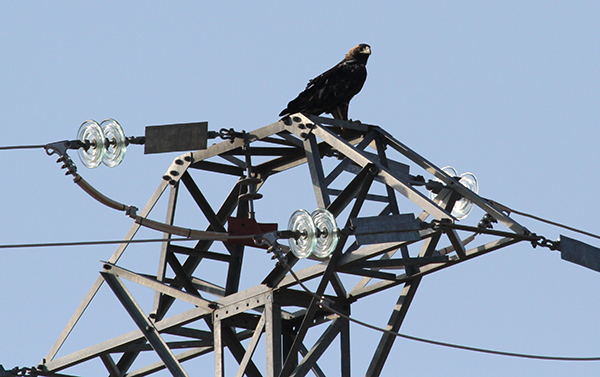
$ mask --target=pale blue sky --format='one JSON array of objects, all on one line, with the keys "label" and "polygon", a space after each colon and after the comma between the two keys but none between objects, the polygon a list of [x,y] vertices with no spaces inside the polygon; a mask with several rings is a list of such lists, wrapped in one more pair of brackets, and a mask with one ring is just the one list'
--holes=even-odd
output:
[{"label": "pale blue sky", "polygon": [[[469,170],[479,178],[480,195],[527,212],[599,234],[596,200],[600,111],[600,3],[587,1],[521,1],[499,2],[464,1],[332,2],[157,2],[1,1],[0,6],[0,145],[43,144],[75,137],[79,125],[87,119],[116,118],[129,136],[142,136],[146,125],[207,121],[211,130],[229,127],[250,131],[278,120],[277,114],[312,78],[340,61],[350,47],[365,42],[372,46],[366,85],[350,106],[350,117],[380,126],[438,166],[452,165],[461,173]],[[560,260],[560,254],[522,243],[425,277],[400,332],[448,342],[506,351],[561,356],[600,356],[599,300],[600,274]],[[35,365],[44,357],[97,276],[103,261],[113,254],[114,246],[1,250],[0,299],[0,363],[6,368]],[[42,150],[0,151],[3,173],[0,244],[121,239],[132,224],[130,218],[100,205],[83,193]],[[454,350],[397,339],[383,375],[440,376],[598,375],[600,362],[579,363],[524,360]],[[107,196],[143,208],[177,153],[143,156],[143,149],[132,145],[120,167],[87,170],[71,152],[82,176]],[[63,349],[62,355],[130,330],[135,326],[105,286]],[[281,179],[256,206],[259,221],[285,224],[294,209],[317,207],[311,193],[301,189],[308,174],[299,172],[296,184]],[[398,295],[398,290],[377,295],[353,306],[353,317],[383,327]],[[353,375],[363,376],[380,334],[352,325]],[[246,287],[258,284],[273,262],[259,249],[254,257],[246,253],[243,281]],[[140,272],[156,272],[157,246],[127,252],[122,265]],[[561,233],[598,246],[600,242],[523,218],[514,217],[533,232],[555,240]],[[181,204],[176,222],[196,228],[196,213]],[[229,187],[198,180],[210,199],[218,199]],[[107,375],[101,363],[93,362],[76,372],[88,376]],[[339,362],[323,360],[319,364],[335,376]],[[196,367],[212,368],[211,355],[206,363],[190,364],[190,374],[199,375]],[[474,211],[463,223],[474,226],[483,213]],[[156,209],[155,219],[164,219],[164,203]],[[156,233],[144,232],[140,237],[154,238]]]}]

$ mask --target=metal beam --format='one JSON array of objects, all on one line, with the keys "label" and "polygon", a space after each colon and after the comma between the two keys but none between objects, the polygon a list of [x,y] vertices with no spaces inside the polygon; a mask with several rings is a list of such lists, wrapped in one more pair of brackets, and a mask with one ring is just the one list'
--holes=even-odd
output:
[{"label": "metal beam", "polygon": [[[397,333],[404,319],[421,280],[421,277],[408,281],[405,285],[397,301],[396,305],[385,329]],[[380,375],[396,337],[388,333],[384,333],[381,338],[365,376],[376,377]]]},{"label": "metal beam", "polygon": [[223,340],[222,329],[223,325],[221,320],[213,314],[213,328],[212,326],[213,333],[213,337],[215,364],[215,377],[225,377],[224,362],[224,351],[223,347],[224,343]]},{"label": "metal beam", "polygon": [[254,334],[239,365],[236,377],[242,377],[244,374],[251,358],[255,351],[265,326],[266,318],[266,313],[263,313],[255,329],[254,330]]},{"label": "metal beam", "polygon": [[368,277],[386,280],[395,281],[396,279],[396,275],[392,273],[381,272],[377,270],[363,269],[352,267],[347,267],[338,271],[340,272],[360,276]]},{"label": "metal beam", "polygon": [[[293,355],[297,355],[299,348],[302,343],[311,324],[319,304],[319,300],[314,297],[305,314],[302,323],[297,332],[296,336],[289,352],[284,362],[280,376],[286,376],[292,372],[292,367],[294,363]],[[348,237],[348,235],[342,234],[338,242],[337,246],[328,262],[318,287],[315,292],[316,296],[321,296],[323,295],[331,277],[334,272]],[[359,191],[354,204],[350,212],[346,226],[350,225],[350,219],[357,217],[361,209],[368,191],[372,183],[372,179],[366,179]]]},{"label": "metal beam", "polygon": [[[291,147],[249,147],[249,151],[252,156],[300,156],[303,154],[303,150],[301,148]],[[245,155],[245,152],[242,147],[234,150],[223,153],[222,155]]]},{"label": "metal beam", "polygon": [[[352,201],[359,193],[363,187],[367,186],[367,192],[370,187],[377,172],[376,168],[372,165],[367,165],[361,169],[361,170],[327,208],[335,217],[339,216],[342,212]],[[365,198],[367,194],[365,192]]]},{"label": "metal beam", "polygon": [[354,299],[358,299],[381,291],[403,283],[415,277],[429,274],[476,257],[519,242],[519,241],[512,238],[502,238],[504,239],[495,240],[488,243],[469,250],[465,253],[467,258],[459,260],[456,256],[450,257],[450,261],[443,263],[432,263],[421,267],[419,272],[413,275],[402,274],[398,275],[395,282],[386,281],[374,283],[366,287],[354,290],[349,293],[350,298]]},{"label": "metal beam", "polygon": [[213,230],[219,232],[227,232],[223,225],[221,221],[220,221],[205,197],[189,173],[187,171],[182,175],[181,180],[185,185],[188,191],[208,221]]},{"label": "metal beam", "polygon": [[[445,218],[454,220],[452,216],[434,203],[420,192],[412,187],[409,183],[405,182],[386,168],[378,161],[367,154],[363,151],[358,150],[330,130],[318,124],[312,129],[312,133],[336,149],[359,165],[363,167],[371,163],[375,165],[380,169],[379,176],[384,180],[387,185],[392,187],[413,202],[425,210],[437,219],[441,219]],[[298,128],[298,124],[294,123],[291,127],[291,131],[298,135],[302,134],[302,130]],[[306,119],[300,119],[301,122],[306,122]]]},{"label": "metal beam", "polygon": [[[225,294],[227,295],[238,292],[241,275],[242,266],[245,248],[244,245],[224,243],[231,255],[229,266],[227,273],[225,289]],[[254,210],[250,208],[251,203],[241,200],[238,205],[237,218],[249,218],[254,216]],[[251,187],[246,185],[240,188],[240,195],[249,192]],[[260,188],[261,184],[256,185],[256,191]]]},{"label": "metal beam", "polygon": [[[311,368],[312,372],[317,376],[315,377],[326,377],[325,373],[323,372],[317,363],[314,363]],[[302,344],[300,350],[300,356],[301,354],[303,358],[304,357],[308,354],[309,351],[304,344]]]},{"label": "metal beam", "polygon": [[[397,243],[388,243],[382,244],[368,245],[357,250],[343,254],[338,263],[338,267],[340,268],[347,263],[355,261],[359,261],[380,255],[392,250],[397,250],[401,245]],[[329,263],[330,262],[322,262],[322,263],[310,266],[304,269],[295,272],[301,282],[312,279],[322,275],[325,271]],[[297,283],[294,277],[288,275],[277,285],[276,289],[279,289],[297,284]]]},{"label": "metal beam", "polygon": [[[55,373],[61,370],[97,357],[103,354],[114,352],[121,347],[139,342],[145,339],[141,330],[135,330],[133,331],[86,348],[51,361],[47,361],[45,365],[48,372]],[[154,324],[158,332],[166,331],[165,330],[190,323],[208,315],[205,309],[201,308],[194,308],[188,311],[163,320]]]},{"label": "metal beam", "polygon": [[[227,325],[223,324],[223,321],[221,321],[221,330],[224,344],[225,344],[238,363],[241,363],[243,359],[246,352],[243,346],[238,339],[237,333],[233,329]],[[251,359],[247,363],[245,374],[249,377],[263,377],[259,370]]]},{"label": "metal beam", "polygon": [[358,263],[355,266],[359,268],[367,268],[390,269],[402,269],[406,266],[413,265],[424,265],[432,263],[441,263],[448,262],[450,259],[446,256],[433,256],[431,257],[421,257],[399,258],[382,259],[378,260],[370,261],[366,261]]},{"label": "metal beam", "polygon": [[[238,202],[239,188],[239,184],[236,184],[231,191],[216,214],[216,224],[224,224],[228,216],[232,214],[236,207]],[[189,277],[197,267],[202,259],[202,252],[197,255],[193,254],[188,257],[182,266],[184,270]],[[166,313],[174,301],[172,298],[166,297],[163,304],[163,311],[157,314],[157,320],[163,317]],[[214,241],[206,240],[208,241],[199,241],[196,245],[194,249],[203,252],[207,251]],[[210,224],[207,229],[210,231],[217,230]]]},{"label": "metal beam", "polygon": [[459,258],[462,259],[466,258],[465,249],[465,248],[458,234],[455,229],[451,229],[447,231],[447,235]]},{"label": "metal beam", "polygon": [[[213,352],[213,346],[198,347],[175,355],[175,356],[180,362],[182,362],[193,359],[211,352]],[[149,375],[157,372],[166,368],[163,362],[160,361],[127,373],[127,377],[141,377]],[[243,331],[238,333],[237,334],[238,340],[244,340],[249,338],[253,335],[253,331]],[[211,340],[212,338],[212,332],[211,334]]]},{"label": "metal beam", "polygon": [[[186,349],[209,346],[212,346],[212,333],[211,335],[211,339],[205,340],[193,340],[177,341],[165,342],[171,350],[177,349]],[[113,351],[116,353],[123,352],[127,353],[132,352],[138,353],[146,351],[152,351],[153,349],[152,345],[149,344],[144,341],[139,343],[121,347]]]},{"label": "metal beam", "polygon": [[225,262],[229,262],[231,258],[230,255],[213,252],[200,250],[197,250],[193,248],[185,247],[177,245],[169,244],[168,248],[169,252],[173,253],[180,254],[190,255],[202,258]]},{"label": "metal beam", "polygon": [[244,169],[237,166],[230,165],[217,163],[209,161],[200,161],[190,165],[190,169],[191,168],[207,171],[236,176],[240,176],[244,174]]},{"label": "metal beam", "polygon": [[[386,329],[393,332],[398,332],[401,326],[420,283],[422,275],[406,282],[397,301],[396,305],[388,322]],[[366,375],[375,377],[380,375],[396,337],[389,333],[383,333],[371,362]],[[441,237],[441,233],[437,233],[433,237],[426,239],[421,248],[418,259],[430,258],[434,252]],[[411,270],[411,275],[418,272],[418,268]]]},{"label": "metal beam", "polygon": [[144,335],[174,377],[187,377],[188,375],[165,342],[159,334],[153,323],[145,316],[142,310],[123,284],[117,277],[109,273],[101,272],[102,276]]},{"label": "metal beam", "polygon": [[[160,371],[166,368],[165,364],[161,361],[154,363],[138,369],[127,373],[127,377],[143,377]],[[211,346],[195,348],[175,355],[176,359],[180,362],[183,362],[197,357],[213,351],[212,344]]]},{"label": "metal beam", "polygon": [[133,282],[147,287],[170,297],[181,299],[181,300],[192,304],[200,308],[203,308],[207,313],[213,311],[212,307],[213,303],[200,297],[199,294],[187,293],[158,281],[145,277],[110,263],[105,263],[104,268],[106,269],[101,274],[108,274],[122,277]]},{"label": "metal beam", "polygon": [[318,208],[327,208],[330,204],[330,199],[325,179],[317,142],[315,137],[313,134],[309,134],[304,141],[304,146],[310,173],[317,202]]},{"label": "metal beam", "polygon": [[266,361],[267,377],[275,377],[279,375],[282,367],[282,317],[281,306],[275,302],[274,292],[267,299],[264,309],[264,315],[266,319]]},{"label": "metal beam", "polygon": [[[179,188],[179,184],[176,184],[171,187],[167,209],[167,213],[165,223],[169,225],[173,225]],[[164,281],[166,276],[167,262],[167,256],[170,242],[164,242],[161,246],[161,250],[157,275],[157,280]],[[158,311],[162,298],[162,294],[157,291],[155,295],[152,313],[156,313]],[[162,238],[167,240],[171,238],[171,234],[167,233],[164,233]]]},{"label": "metal beam", "polygon": [[328,327],[310,350],[290,375],[290,377],[301,377],[306,375],[335,338],[341,330],[341,321],[337,317]]},{"label": "metal beam", "polygon": [[[351,373],[351,360],[350,337],[350,321],[346,318],[341,318],[337,319],[340,321],[340,339],[341,373],[341,377],[350,377]],[[347,314],[350,315],[349,311]]]},{"label": "metal beam", "polygon": [[175,281],[178,283],[173,287],[182,287],[190,294],[197,297],[202,297],[199,293],[177,258],[173,253],[168,253],[166,257],[168,263],[175,274]]},{"label": "metal beam", "polygon": [[[363,186],[367,183],[370,185],[376,172],[371,169],[371,166],[367,166],[361,170],[342,192],[330,205],[327,209],[336,217],[348,206],[360,191]],[[278,263],[270,274],[265,279],[262,283],[270,287],[280,286],[283,279],[285,279],[288,272],[285,267]],[[288,266],[292,267],[299,261],[293,254],[288,253],[286,257]],[[292,277],[288,275],[287,280],[292,279]],[[324,272],[326,267],[322,267]]]},{"label": "metal beam", "polygon": [[109,373],[109,377],[122,377],[123,374],[121,372],[110,355],[111,354],[104,354],[100,356],[100,357],[103,363],[107,369]]},{"label": "metal beam", "polygon": [[[389,168],[388,160],[385,151],[386,146],[382,139],[380,134],[378,133],[375,138],[375,142],[377,149],[377,154],[381,165],[387,169]],[[394,189],[390,186],[386,184],[386,190],[389,201],[390,208],[392,215],[398,215],[400,214],[398,205]]]},{"label": "metal beam", "polygon": [[272,296],[273,292],[268,289],[250,289],[230,295],[216,302],[219,308],[215,310],[214,317],[223,320],[241,313],[267,305],[270,299],[268,297]]},{"label": "metal beam", "polygon": [[[197,151],[192,154],[193,161],[199,161],[208,159],[208,158],[223,154],[241,147],[245,144],[243,138],[236,138],[232,140],[227,140],[217,144],[210,146],[206,149]],[[259,140],[273,135],[283,131],[286,129],[286,125],[281,120],[248,133],[248,140],[251,142]]]},{"label": "metal beam", "polygon": [[[82,301],[69,321],[48,353],[45,358],[46,361],[52,361],[73,329],[100,288],[104,281],[102,277],[98,277]],[[168,182],[162,181],[140,213],[140,216],[145,217],[149,214],[156,204],[165,190],[168,186]],[[112,263],[116,263],[120,258],[128,245],[127,242],[119,245],[109,260]],[[141,225],[134,223],[124,238],[125,241],[132,240],[139,229]]]},{"label": "metal beam", "polygon": [[491,215],[497,220],[518,234],[528,234],[527,229],[496,208],[487,201],[456,181],[454,178],[449,176],[439,168],[397,140],[390,134],[379,127],[379,132],[384,138],[387,144],[423,168],[464,197],[472,202],[483,210]]},{"label": "metal beam", "polygon": [[337,272],[333,272],[330,282],[336,294],[339,298],[347,298],[347,292]]},{"label": "metal beam", "polygon": [[[332,183],[343,171],[347,170],[348,166],[352,163],[352,160],[345,156],[344,158],[325,178],[325,183],[328,185]],[[365,136],[363,140],[358,143],[355,148],[359,150],[364,150],[373,140],[376,134],[375,131],[371,131]]]},{"label": "metal beam", "polygon": [[[287,156],[276,158],[258,165],[254,167],[254,171],[259,173],[264,176],[268,176],[286,171],[297,166],[304,164],[308,161],[305,154],[299,157],[291,156]],[[330,154],[334,151],[331,146],[321,141],[318,145],[319,156],[324,156]],[[344,135],[347,137],[346,141],[351,144],[356,144],[363,140],[363,134],[352,134],[350,135]],[[304,145],[302,141],[291,135],[287,135],[289,140],[297,140],[302,145]]]}]

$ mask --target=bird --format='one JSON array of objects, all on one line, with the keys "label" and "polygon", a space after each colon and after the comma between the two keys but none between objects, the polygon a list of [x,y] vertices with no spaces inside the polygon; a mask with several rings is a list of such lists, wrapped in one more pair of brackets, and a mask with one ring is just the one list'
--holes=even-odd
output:
[{"label": "bird", "polygon": [[317,116],[323,113],[330,113],[335,119],[348,120],[348,110],[350,101],[362,88],[367,78],[366,64],[371,52],[371,47],[364,43],[351,48],[342,61],[327,71],[309,81],[304,91],[299,94],[296,98],[289,102],[287,106],[278,116],[286,116],[298,112]]}]

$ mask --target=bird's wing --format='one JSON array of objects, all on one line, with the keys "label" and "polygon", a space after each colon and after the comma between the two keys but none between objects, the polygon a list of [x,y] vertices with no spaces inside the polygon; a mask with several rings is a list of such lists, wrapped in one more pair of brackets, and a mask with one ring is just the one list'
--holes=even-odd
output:
[{"label": "bird's wing", "polygon": [[305,90],[289,103],[287,108],[282,111],[280,115],[301,111],[308,111],[313,114],[320,114],[324,112],[330,112],[340,104],[348,103],[352,97],[360,91],[366,79],[366,70],[365,66],[351,61],[343,61],[338,64],[327,71],[309,81]]}]

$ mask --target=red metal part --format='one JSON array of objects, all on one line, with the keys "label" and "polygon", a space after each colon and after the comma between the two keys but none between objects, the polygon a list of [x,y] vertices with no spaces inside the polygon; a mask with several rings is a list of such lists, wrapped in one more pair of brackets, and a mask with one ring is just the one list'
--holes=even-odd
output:
[{"label": "red metal part", "polygon": [[278,223],[258,223],[255,219],[245,218],[228,217],[228,232],[230,236],[242,236],[247,235],[250,237],[246,239],[233,239],[227,242],[266,249],[268,245],[257,246],[254,241],[254,236],[260,234],[276,231],[278,228]]}]

